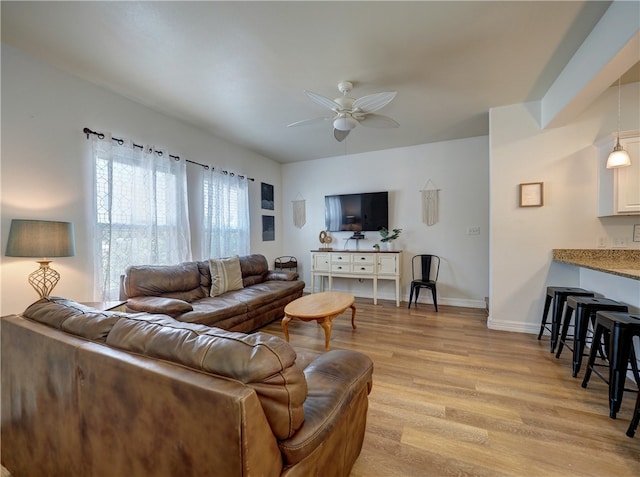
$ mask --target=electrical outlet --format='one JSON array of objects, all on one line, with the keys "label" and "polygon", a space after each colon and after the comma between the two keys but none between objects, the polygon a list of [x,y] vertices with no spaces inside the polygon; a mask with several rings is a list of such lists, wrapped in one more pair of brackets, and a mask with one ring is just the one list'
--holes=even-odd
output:
[{"label": "electrical outlet", "polygon": [[599,236],[597,240],[597,247],[600,248],[606,248],[607,246],[607,237],[605,236]]},{"label": "electrical outlet", "polygon": [[622,237],[614,237],[612,243],[612,247],[615,248],[622,248],[626,247],[627,243],[626,242],[626,238]]},{"label": "electrical outlet", "polygon": [[467,227],[467,235],[479,235],[480,233],[480,226],[471,226]]}]

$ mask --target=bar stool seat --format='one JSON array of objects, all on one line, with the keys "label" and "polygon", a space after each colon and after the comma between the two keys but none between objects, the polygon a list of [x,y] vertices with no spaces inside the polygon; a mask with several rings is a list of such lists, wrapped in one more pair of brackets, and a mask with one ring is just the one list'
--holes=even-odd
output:
[{"label": "bar stool seat", "polygon": [[[537,339],[540,340],[546,328],[551,333],[550,352],[554,352],[556,347],[560,332],[560,325],[565,302],[569,296],[589,296],[593,297],[595,294],[585,289],[573,287],[561,287],[549,286],[546,290],[546,296],[540,329]],[[551,327],[547,327],[547,318],[552,301],[553,303],[553,309],[551,315]]]},{"label": "bar stool seat", "polygon": [[[562,320],[562,329],[555,358],[560,358],[564,346],[567,344],[568,330],[570,326],[572,315],[575,309],[574,331],[573,338],[573,346],[566,345],[573,351],[572,370],[572,376],[576,377],[580,371],[587,337],[589,321],[591,321],[595,329],[595,319],[597,311],[608,311],[627,312],[629,308],[625,304],[606,298],[582,296],[568,296],[566,303],[566,310]],[[592,346],[598,345],[593,341]]]},{"label": "bar stool seat", "polygon": [[[617,413],[620,409],[629,362],[637,383],[640,383],[640,373],[638,373],[637,360],[633,344],[633,336],[640,336],[640,314],[636,314],[621,312],[597,311],[593,341],[585,374],[582,384],[583,389],[587,387],[592,372],[594,372],[609,385],[609,397],[610,417],[615,418]],[[608,333],[608,341],[605,345],[608,358],[609,375],[608,380],[595,369],[598,350],[602,337],[604,333]]]}]

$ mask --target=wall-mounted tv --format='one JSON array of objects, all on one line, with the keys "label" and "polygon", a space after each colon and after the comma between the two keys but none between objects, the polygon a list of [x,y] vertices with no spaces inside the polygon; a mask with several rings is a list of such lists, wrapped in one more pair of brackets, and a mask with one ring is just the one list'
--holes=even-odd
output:
[{"label": "wall-mounted tv", "polygon": [[363,232],[377,231],[384,227],[388,229],[388,192],[381,192],[337,195],[325,196],[325,214],[326,230],[330,232],[346,231]]}]

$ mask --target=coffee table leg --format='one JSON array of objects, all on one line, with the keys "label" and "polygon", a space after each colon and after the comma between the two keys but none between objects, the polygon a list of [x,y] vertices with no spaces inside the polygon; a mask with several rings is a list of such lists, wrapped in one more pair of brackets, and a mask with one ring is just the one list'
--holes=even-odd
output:
[{"label": "coffee table leg", "polygon": [[329,316],[331,317],[326,317],[320,320],[318,320],[319,324],[323,327],[325,334],[325,350],[329,350],[330,336],[331,336],[332,328],[332,323],[334,316]]},{"label": "coffee table leg", "polygon": [[285,339],[288,343],[289,341],[288,324],[292,317],[289,316],[285,314],[284,318],[282,320],[281,324],[285,337]]},{"label": "coffee table leg", "polygon": [[355,323],[356,309],[355,305],[353,303],[350,307],[352,310],[352,315],[351,320],[352,324],[352,328],[355,329],[357,328]]}]

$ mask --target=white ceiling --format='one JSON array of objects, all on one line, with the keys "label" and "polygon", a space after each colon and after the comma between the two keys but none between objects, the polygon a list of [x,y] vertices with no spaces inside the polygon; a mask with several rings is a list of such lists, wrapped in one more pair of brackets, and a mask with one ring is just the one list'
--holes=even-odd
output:
[{"label": "white ceiling", "polygon": [[[2,41],[53,65],[157,110],[185,121],[282,163],[433,142],[488,134],[488,109],[493,107],[540,99],[606,10],[611,2],[580,1],[554,2],[188,2],[1,2]],[[289,129],[286,124],[327,113],[303,94],[306,89],[333,98],[340,96],[336,86],[342,79],[354,82],[353,97],[381,91],[398,91],[396,99],[380,112],[400,122],[400,129],[356,128],[342,144],[333,139],[331,122]]]}]

